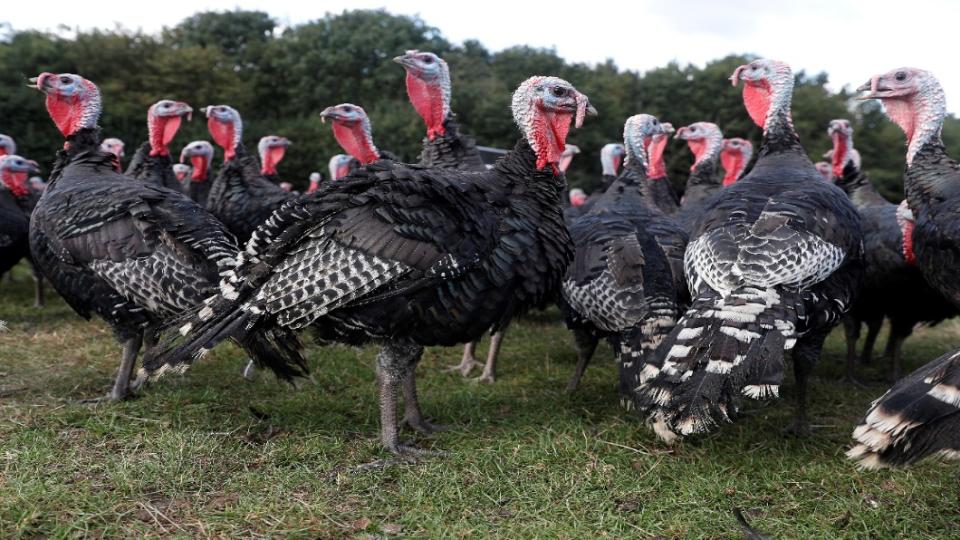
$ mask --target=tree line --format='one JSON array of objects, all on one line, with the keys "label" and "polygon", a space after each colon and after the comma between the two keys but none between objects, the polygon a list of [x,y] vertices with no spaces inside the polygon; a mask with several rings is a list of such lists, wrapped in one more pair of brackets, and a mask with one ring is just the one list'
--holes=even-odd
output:
[{"label": "tree line", "polygon": [[[453,45],[440,31],[416,17],[392,15],[384,11],[358,10],[335,14],[304,24],[283,28],[266,13],[257,11],[202,12],[154,35],[122,29],[89,31],[66,34],[0,27],[0,131],[16,138],[22,155],[48,164],[62,139],[43,109],[43,99],[23,83],[42,71],[78,73],[97,83],[103,94],[102,134],[122,138],[130,151],[146,139],[146,108],[162,98],[182,100],[197,108],[211,104],[229,104],[242,112],[245,144],[252,149],[261,135],[279,134],[294,142],[279,170],[282,176],[303,189],[310,171],[325,171],[328,157],[340,151],[328,125],[321,124],[318,113],[327,106],[347,101],[362,106],[371,117],[376,145],[408,160],[416,160],[425,128],[406,98],[403,70],[391,60],[407,49],[429,50],[442,56],[450,65],[453,88],[452,107],[464,127],[482,145],[511,148],[518,135],[509,111],[511,94],[520,81],[534,74],[562,76],[588,95],[601,114],[568,138],[583,150],[568,172],[571,184],[591,190],[600,182],[599,150],[604,144],[621,140],[624,119],[639,112],[651,113],[677,127],[698,121],[716,122],[728,137],[740,136],[758,143],[760,132],[744,111],[740,91],[727,81],[735,67],[757,56],[748,54],[727,56],[700,67],[673,63],[642,73],[621,69],[611,59],[594,65],[567,62],[553,50],[519,46],[492,53],[476,40]],[[797,130],[815,162],[830,146],[825,127],[833,118],[849,118],[855,126],[855,145],[861,152],[865,169],[887,198],[901,200],[904,147],[903,133],[884,117],[877,102],[856,103],[846,90],[836,93],[827,90],[828,74],[798,72],[792,112]],[[693,158],[686,145],[676,140],[665,153],[671,178],[682,186]],[[173,149],[195,139],[209,139],[202,116],[182,127]],[[948,150],[960,156],[960,122],[950,116],[943,129]]]}]

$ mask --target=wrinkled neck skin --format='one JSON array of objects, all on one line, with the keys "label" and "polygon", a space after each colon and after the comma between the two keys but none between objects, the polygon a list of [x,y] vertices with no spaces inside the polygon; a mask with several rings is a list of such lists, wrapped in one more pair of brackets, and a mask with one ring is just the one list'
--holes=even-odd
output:
[{"label": "wrinkled neck skin", "polygon": [[191,167],[192,165],[191,181],[196,182],[205,182],[208,178],[208,172],[209,162],[207,157],[202,155],[190,156]]},{"label": "wrinkled neck skin", "polygon": [[451,86],[448,72],[442,72],[438,81],[426,82],[408,72],[406,79],[406,86],[409,98],[416,111],[424,121],[427,129],[426,134],[427,138],[432,141],[435,137],[446,135],[446,128],[445,123],[450,115]]},{"label": "wrinkled neck skin", "polygon": [[653,137],[649,146],[649,164],[648,177],[651,179],[665,179],[667,176],[666,168],[663,156],[665,149],[669,142],[669,134],[658,134]]},{"label": "wrinkled neck skin", "polygon": [[936,84],[929,83],[922,86],[911,99],[888,99],[883,101],[886,114],[902,128],[906,135],[908,148],[906,158],[909,167],[918,151],[928,142],[940,143],[941,130],[946,111],[946,100],[942,89]]},{"label": "wrinkled neck skin", "polygon": [[634,172],[642,173],[643,177],[646,178],[649,165],[648,156],[648,146],[642,136],[630,131],[625,134],[624,144],[626,155],[624,169],[628,169]]},{"label": "wrinkled neck skin", "polygon": [[835,178],[843,178],[844,170],[848,162],[852,162],[853,158],[852,153],[853,145],[852,138],[841,132],[836,131],[832,134],[833,144],[833,151],[831,165],[832,169],[832,173]]},{"label": "wrinkled neck skin", "polygon": [[281,146],[276,146],[272,147],[268,147],[261,155],[261,175],[277,175],[277,165],[283,158],[285,154],[285,148]]},{"label": "wrinkled neck skin", "polygon": [[148,119],[148,126],[149,140],[151,148],[149,156],[170,156],[169,146],[176,134],[180,126],[182,119],[178,116],[163,117],[159,116],[153,116]]},{"label": "wrinkled neck skin", "polygon": [[722,134],[715,132],[706,137],[701,139],[692,139],[687,141],[689,146],[695,157],[695,161],[691,168],[691,172],[710,169],[715,170],[720,155],[720,151],[722,147]]},{"label": "wrinkled neck skin", "polygon": [[531,103],[520,116],[526,139],[537,157],[536,166],[538,170],[550,165],[554,175],[560,175],[561,171],[558,165],[565,147],[565,142],[570,126],[573,114],[553,111],[546,111]]},{"label": "wrinkled neck skin", "polygon": [[25,172],[15,172],[5,168],[0,172],[0,176],[5,187],[17,198],[21,198],[29,195],[28,180],[28,174]]},{"label": "wrinkled neck skin", "polygon": [[746,165],[744,153],[736,149],[732,151],[726,151],[722,152],[720,160],[725,172],[722,183],[725,187],[734,183],[738,180]]},{"label": "wrinkled neck skin", "polygon": [[380,154],[378,149],[374,145],[370,131],[363,123],[356,122],[351,125],[346,125],[334,120],[333,127],[334,136],[342,148],[348,153],[359,161],[362,165],[366,165],[380,159]]},{"label": "wrinkled neck skin", "polygon": [[[56,94],[46,96],[46,107],[51,117],[59,130],[68,140],[82,130],[95,130],[101,113],[101,102],[99,93],[95,92],[81,102],[77,96],[63,97]],[[65,148],[69,148],[70,144],[69,140],[65,144]]]},{"label": "wrinkled neck skin", "polygon": [[779,74],[771,80],[764,80],[757,84],[748,83],[744,86],[743,95],[744,103],[751,117],[757,125],[763,127],[764,133],[761,148],[766,153],[790,148],[795,149],[801,148],[799,139],[793,127],[791,112],[791,105],[793,89],[793,83],[792,74],[785,72]]},{"label": "wrinkled neck skin", "polygon": [[211,135],[217,145],[224,149],[224,162],[230,162],[235,158],[242,136],[243,126],[240,120],[228,122],[222,122],[211,117],[208,121],[208,129]]}]

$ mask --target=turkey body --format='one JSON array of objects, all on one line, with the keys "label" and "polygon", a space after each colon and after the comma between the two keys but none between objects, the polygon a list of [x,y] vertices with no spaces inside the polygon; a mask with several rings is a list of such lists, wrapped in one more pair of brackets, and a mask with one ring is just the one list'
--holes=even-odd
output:
[{"label": "turkey body", "polygon": [[29,217],[24,212],[17,199],[10,191],[0,184],[0,276],[4,275],[24,258],[29,256],[29,243],[28,239],[29,227]]},{"label": "turkey body", "polygon": [[182,191],[182,187],[172,169],[173,162],[169,155],[150,155],[152,147],[149,142],[144,142],[137,149],[124,174],[140,181],[176,191]]}]

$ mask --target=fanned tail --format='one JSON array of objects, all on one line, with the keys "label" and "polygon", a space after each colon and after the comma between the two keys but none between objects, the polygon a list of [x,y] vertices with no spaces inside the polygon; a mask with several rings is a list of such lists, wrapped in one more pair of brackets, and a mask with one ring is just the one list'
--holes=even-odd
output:
[{"label": "fanned tail", "polygon": [[653,299],[650,303],[648,313],[637,327],[611,340],[619,370],[621,404],[630,411],[636,404],[635,395],[642,382],[648,364],[658,348],[677,324],[678,310],[675,302],[664,299]]},{"label": "fanned tail", "polygon": [[960,459],[960,348],[931,362],[900,381],[873,403],[862,421],[854,430],[853,437],[857,444],[846,453],[848,457],[857,461],[861,467],[872,469],[909,465],[932,455],[941,455],[951,459]]},{"label": "fanned tail", "polygon": [[707,432],[724,422],[729,422],[736,411],[735,399],[740,395],[755,399],[763,399],[777,396],[784,372],[784,350],[794,346],[799,296],[795,293],[772,289],[745,287],[722,297],[711,291],[708,295],[697,298],[640,372],[635,397],[638,409],[647,413],[656,433],[669,443],[678,437]]}]

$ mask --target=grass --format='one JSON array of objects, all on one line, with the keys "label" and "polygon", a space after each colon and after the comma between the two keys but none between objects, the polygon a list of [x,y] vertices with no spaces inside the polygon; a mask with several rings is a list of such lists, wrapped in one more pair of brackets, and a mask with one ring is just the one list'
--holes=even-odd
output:
[{"label": "grass", "polygon": [[[418,371],[424,411],[435,420],[455,425],[455,431],[413,439],[416,444],[450,453],[420,462],[359,471],[355,466],[381,458],[372,368],[373,350],[310,347],[309,356],[319,384],[294,391],[265,374],[256,383],[240,379],[241,357],[233,346],[222,346],[184,377],[163,380],[132,401],[91,406],[78,401],[107,392],[119,359],[119,348],[104,324],[80,319],[56,297],[43,310],[32,309],[32,284],[21,266],[15,283],[0,282],[0,317],[9,328],[0,334],[0,537],[154,536],[207,537],[597,537],[738,538],[740,534],[730,509],[741,506],[755,527],[779,538],[942,538],[956,533],[958,465],[932,461],[905,471],[862,472],[843,457],[855,422],[888,385],[878,381],[863,391],[840,383],[842,333],[832,334],[812,386],[812,418],[818,429],[810,439],[785,438],[779,431],[791,415],[792,382],[785,385],[783,400],[761,407],[748,402],[749,414],[713,435],[667,447],[617,403],[615,372],[608,349],[599,350],[579,392],[569,397],[564,390],[575,361],[570,338],[553,311],[518,320],[506,338],[498,382],[492,386],[472,384],[440,369],[459,360],[459,349],[428,349]],[[920,329],[905,347],[906,367],[915,368],[956,345],[960,324],[948,322],[935,329]],[[876,365],[863,373],[867,380],[880,381],[884,367]]]}]

